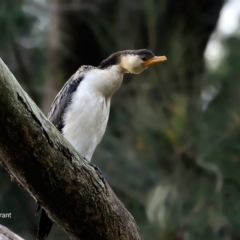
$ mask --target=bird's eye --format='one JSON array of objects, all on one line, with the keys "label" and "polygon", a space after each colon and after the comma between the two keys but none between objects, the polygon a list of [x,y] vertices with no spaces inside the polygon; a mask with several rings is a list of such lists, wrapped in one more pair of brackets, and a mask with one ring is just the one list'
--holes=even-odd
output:
[{"label": "bird's eye", "polygon": [[145,56],[141,56],[141,59],[144,61],[148,60],[147,59],[147,57]]}]

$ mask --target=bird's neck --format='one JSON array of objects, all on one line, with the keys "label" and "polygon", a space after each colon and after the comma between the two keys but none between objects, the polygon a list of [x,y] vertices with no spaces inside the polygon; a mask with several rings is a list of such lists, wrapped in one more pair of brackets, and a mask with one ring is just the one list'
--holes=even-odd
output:
[{"label": "bird's neck", "polygon": [[104,69],[99,69],[97,68],[90,72],[89,72],[87,77],[88,79],[88,83],[92,90],[108,98],[112,98],[110,97],[118,90],[122,83],[124,71],[119,65],[114,65]]}]

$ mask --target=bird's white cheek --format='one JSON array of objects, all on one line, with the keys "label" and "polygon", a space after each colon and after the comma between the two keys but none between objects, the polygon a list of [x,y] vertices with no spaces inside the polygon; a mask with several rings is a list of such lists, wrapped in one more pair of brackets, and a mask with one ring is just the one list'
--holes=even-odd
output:
[{"label": "bird's white cheek", "polygon": [[147,69],[147,67],[139,66],[141,67],[137,67],[133,68],[132,73],[136,74],[140,74],[141,73]]}]

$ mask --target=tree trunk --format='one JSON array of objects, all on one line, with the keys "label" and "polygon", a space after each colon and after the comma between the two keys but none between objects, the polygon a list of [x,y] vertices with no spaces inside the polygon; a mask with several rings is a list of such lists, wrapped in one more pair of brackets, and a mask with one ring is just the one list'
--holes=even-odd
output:
[{"label": "tree trunk", "polygon": [[1,103],[0,128],[0,161],[12,177],[14,179],[31,194],[31,195],[46,211],[53,221],[54,221],[63,229],[67,232],[71,239],[94,240],[104,239],[108,240],[113,239],[120,240],[141,239],[139,235],[137,226],[133,218],[118,199],[101,175],[100,171],[95,169],[91,164],[82,159],[78,155],[68,142],[45,117],[34,103],[22,89],[8,69],[2,61],[0,61],[0,99]]}]

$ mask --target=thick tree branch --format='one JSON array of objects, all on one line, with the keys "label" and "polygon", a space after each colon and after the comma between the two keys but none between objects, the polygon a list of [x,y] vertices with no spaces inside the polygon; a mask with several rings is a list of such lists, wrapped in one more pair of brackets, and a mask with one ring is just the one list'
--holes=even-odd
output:
[{"label": "thick tree branch", "polygon": [[102,180],[101,175],[94,167],[80,157],[61,134],[46,118],[31,99],[22,89],[4,63],[0,59],[0,161],[12,177],[22,185],[38,202],[46,211],[52,219],[55,222],[68,233],[71,239],[93,240],[96,239],[134,240],[141,239],[139,235],[137,226],[133,218],[118,199],[106,182]]}]

